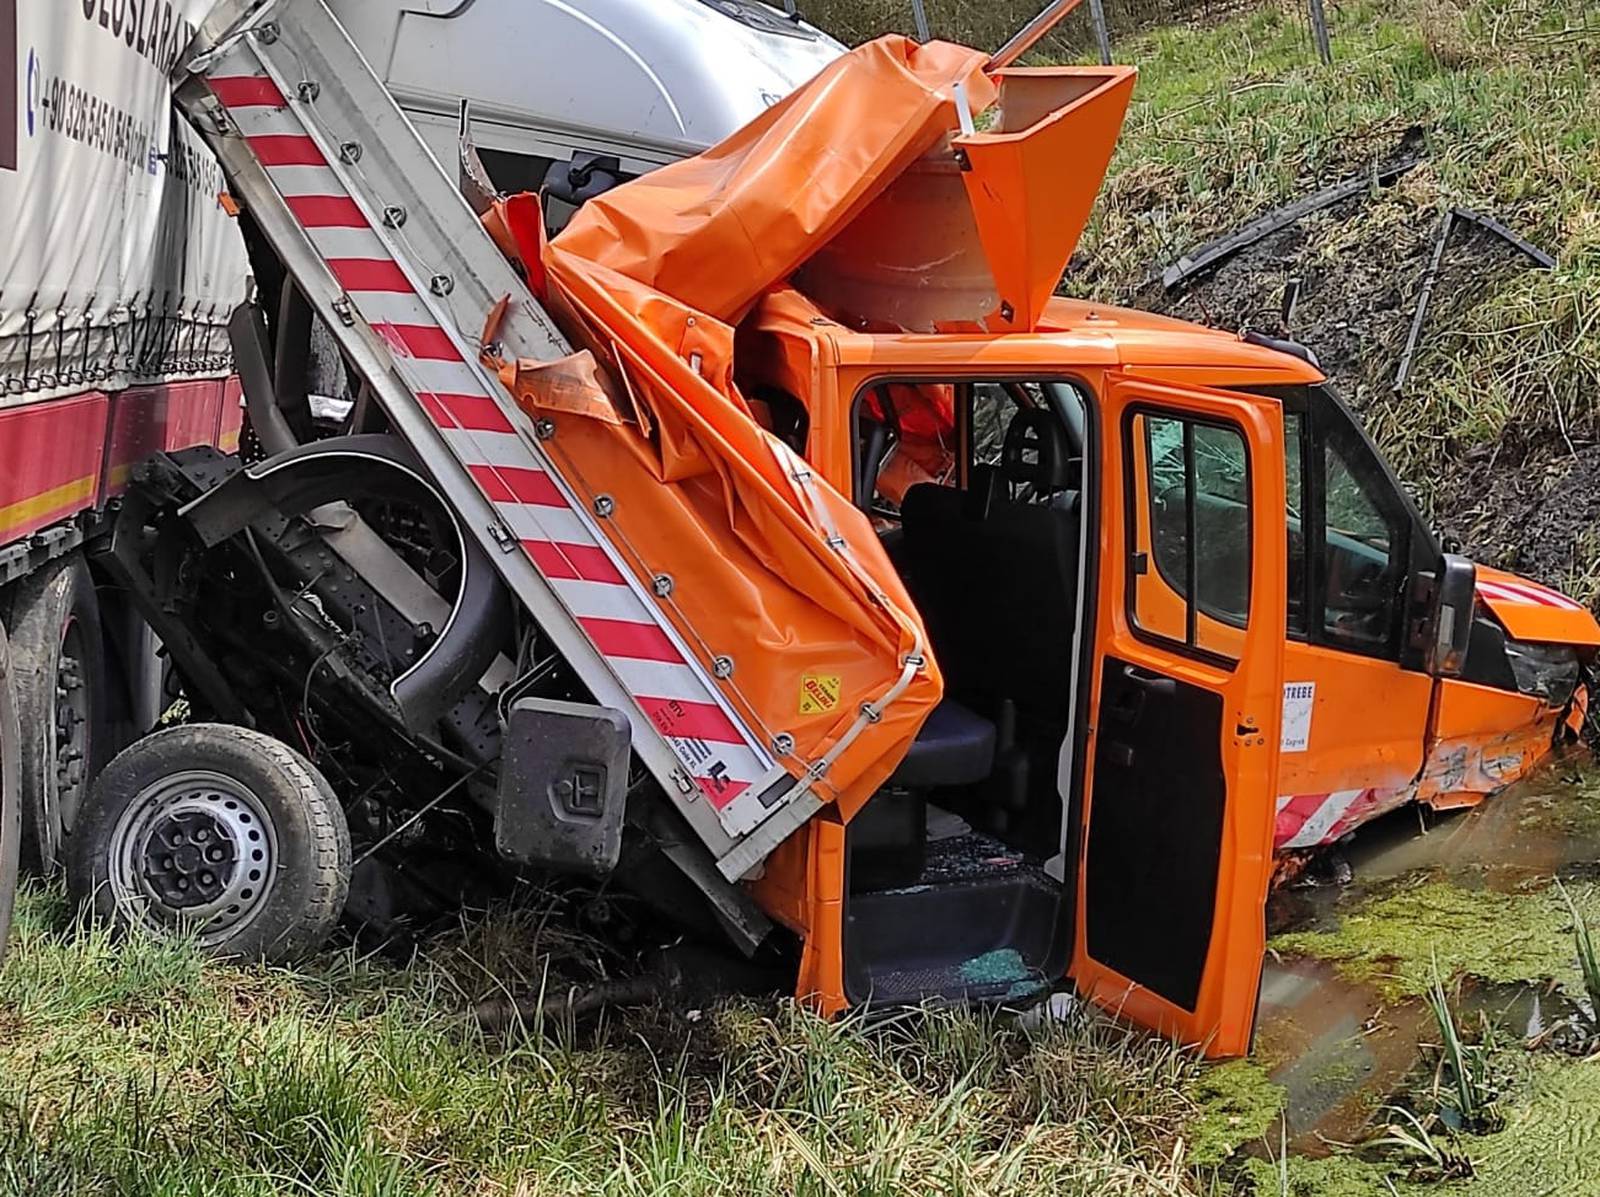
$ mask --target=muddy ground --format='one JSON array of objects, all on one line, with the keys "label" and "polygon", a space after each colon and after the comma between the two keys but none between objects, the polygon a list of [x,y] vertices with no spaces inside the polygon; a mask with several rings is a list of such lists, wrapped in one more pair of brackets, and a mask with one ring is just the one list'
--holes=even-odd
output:
[{"label": "muddy ground", "polygon": [[[1363,829],[1346,848],[1355,878],[1349,885],[1294,888],[1276,894],[1270,913],[1271,946],[1253,1063],[1277,1089],[1282,1119],[1243,1147],[1257,1192],[1309,1197],[1436,1191],[1481,1195],[1600,1193],[1600,1156],[1594,1150],[1600,1094],[1593,1005],[1578,970],[1572,917],[1558,879],[1591,925],[1600,913],[1600,770],[1586,752],[1575,752],[1471,812],[1437,817],[1406,809]],[[1461,1127],[1448,1064],[1441,1063],[1441,1026],[1425,995],[1436,979],[1442,983],[1463,1036],[1484,1048],[1485,1069],[1496,1107],[1492,1129]],[[1414,1150],[1375,1146],[1389,1126],[1404,1122],[1397,1106],[1418,1114],[1439,1150],[1463,1161],[1453,1175]],[[1278,1159],[1284,1145],[1293,1156],[1286,1167]]]}]

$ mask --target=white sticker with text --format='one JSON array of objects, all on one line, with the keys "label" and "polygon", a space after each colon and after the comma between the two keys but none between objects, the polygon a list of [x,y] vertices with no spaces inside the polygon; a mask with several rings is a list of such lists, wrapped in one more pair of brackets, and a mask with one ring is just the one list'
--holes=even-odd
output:
[{"label": "white sticker with text", "polygon": [[1315,693],[1315,682],[1291,682],[1284,685],[1281,745],[1281,752],[1304,752],[1308,749]]}]

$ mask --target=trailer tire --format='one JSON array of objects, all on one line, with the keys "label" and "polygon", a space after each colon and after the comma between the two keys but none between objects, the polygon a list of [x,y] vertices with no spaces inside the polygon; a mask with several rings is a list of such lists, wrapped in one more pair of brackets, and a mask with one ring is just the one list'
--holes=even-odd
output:
[{"label": "trailer tire", "polygon": [[210,956],[282,962],[299,958],[322,946],[345,908],[351,869],[351,847],[345,815],[326,780],[310,762],[279,741],[255,731],[221,724],[193,724],[159,731],[136,742],[105,767],[85,803],[69,847],[68,885],[75,902],[118,929],[191,935]]},{"label": "trailer tire", "polygon": [[4,959],[10,930],[19,875],[20,855],[21,806],[19,791],[21,740],[20,724],[18,720],[7,636],[4,627],[0,625],[0,964]]},{"label": "trailer tire", "polygon": [[78,554],[68,554],[17,584],[12,596],[8,621],[18,716],[25,731],[20,768],[23,867],[47,876],[64,860],[64,845],[108,742],[106,661],[99,607],[88,566]]}]

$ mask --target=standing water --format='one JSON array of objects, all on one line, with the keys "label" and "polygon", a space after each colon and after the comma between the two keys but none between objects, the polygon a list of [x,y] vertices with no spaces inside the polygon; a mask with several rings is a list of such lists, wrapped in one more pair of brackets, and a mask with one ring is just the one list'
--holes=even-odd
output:
[{"label": "standing water", "polygon": [[1466,813],[1433,816],[1412,807],[1365,827],[1341,849],[1354,871],[1349,885],[1287,889],[1275,895],[1269,909],[1271,944],[1263,981],[1255,1055],[1284,1090],[1290,1147],[1298,1154],[1317,1155],[1372,1134],[1380,1109],[1427,1065],[1440,1033],[1423,995],[1436,965],[1452,996],[1458,1023],[1476,1034],[1488,1026],[1504,1043],[1548,1043],[1573,1021],[1579,995],[1570,919],[1552,884],[1557,877],[1595,903],[1593,880],[1600,876],[1600,768],[1576,752]]}]

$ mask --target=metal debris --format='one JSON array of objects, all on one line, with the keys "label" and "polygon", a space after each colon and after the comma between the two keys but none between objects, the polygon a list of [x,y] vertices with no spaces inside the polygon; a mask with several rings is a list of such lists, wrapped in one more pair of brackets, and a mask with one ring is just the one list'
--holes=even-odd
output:
[{"label": "metal debris", "polygon": [[1470,209],[1455,207],[1448,210],[1441,220],[1430,262],[1424,273],[1409,334],[1398,365],[1393,386],[1398,393],[1408,382],[1446,247],[1458,222],[1471,223],[1499,237],[1544,269],[1554,269],[1557,263],[1555,258],[1492,218]]},{"label": "metal debris", "polygon": [[1307,216],[1350,198],[1375,185],[1388,185],[1418,165],[1420,158],[1408,157],[1381,168],[1354,176],[1267,212],[1234,232],[1205,244],[1179,258],[1161,273],[1162,284],[1169,291],[1225,259]]},{"label": "metal debris", "polygon": [[1410,330],[1397,370],[1394,382],[1395,392],[1401,390],[1407,382],[1441,264],[1445,249],[1456,220],[1455,210],[1446,211],[1441,220],[1429,263],[1424,273]]}]

